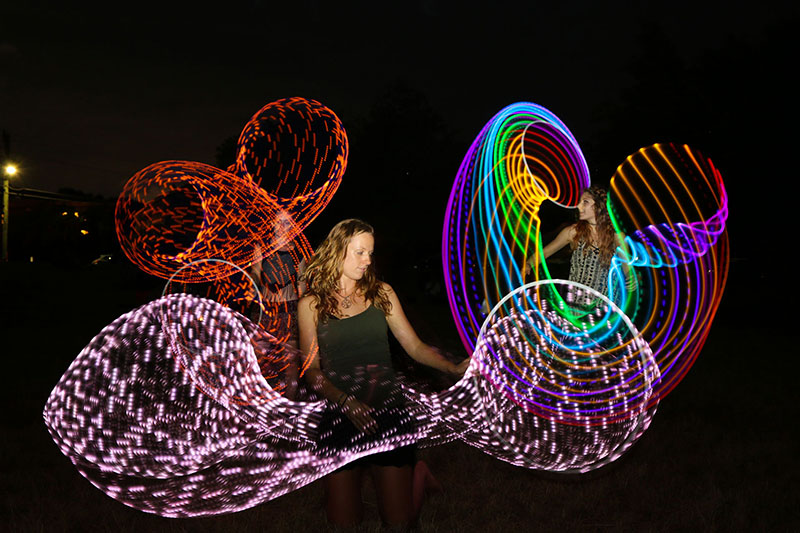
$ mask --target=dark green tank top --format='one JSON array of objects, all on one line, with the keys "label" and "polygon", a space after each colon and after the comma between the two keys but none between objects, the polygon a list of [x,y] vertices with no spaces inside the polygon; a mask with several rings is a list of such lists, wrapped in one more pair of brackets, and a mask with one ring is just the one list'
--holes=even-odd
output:
[{"label": "dark green tank top", "polygon": [[388,338],[388,326],[383,312],[371,304],[366,310],[359,314],[348,318],[329,317],[326,322],[320,321],[317,328],[320,363],[323,373],[336,387],[373,407],[379,407],[388,401],[397,384],[392,367]]}]

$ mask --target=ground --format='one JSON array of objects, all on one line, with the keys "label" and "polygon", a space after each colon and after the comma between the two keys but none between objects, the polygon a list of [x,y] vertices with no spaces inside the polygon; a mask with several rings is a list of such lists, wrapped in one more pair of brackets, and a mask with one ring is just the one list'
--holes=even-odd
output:
[{"label": "ground", "polygon": [[[419,521],[422,531],[507,531],[525,529],[549,531],[800,530],[800,500],[792,485],[799,470],[792,427],[796,424],[798,363],[790,344],[789,323],[777,313],[766,314],[766,281],[760,286],[734,263],[722,307],[703,351],[684,381],[661,403],[650,428],[623,458],[592,474],[566,476],[509,466],[459,442],[419,451],[446,490],[427,501]],[[64,270],[42,264],[12,263],[0,265],[2,308],[2,351],[5,364],[0,452],[2,506],[0,521],[13,531],[105,530],[128,531],[310,531],[326,529],[319,482],[254,508],[230,515],[195,519],[167,519],[142,513],[116,502],[89,484],[57,449],[43,424],[41,413],[46,398],[68,365],[86,343],[115,317],[159,294],[159,287],[119,264]],[[405,305],[412,320],[425,320],[421,333],[452,351],[458,349],[447,308],[437,299],[410,297]],[[380,529],[372,486],[365,482],[366,517],[361,531]]]}]

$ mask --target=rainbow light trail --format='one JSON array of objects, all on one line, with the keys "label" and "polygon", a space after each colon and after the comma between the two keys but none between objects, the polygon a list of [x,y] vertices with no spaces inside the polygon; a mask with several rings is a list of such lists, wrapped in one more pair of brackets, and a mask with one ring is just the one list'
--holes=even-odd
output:
[{"label": "rainbow light trail", "polygon": [[445,217],[442,255],[449,300],[462,341],[469,352],[473,351],[483,320],[480,303],[486,298],[490,309],[507,294],[524,283],[520,259],[533,255],[540,245],[538,211],[542,201],[549,200],[563,206],[575,206],[583,189],[589,185],[589,172],[578,143],[566,127],[553,113],[533,103],[517,103],[504,108],[489,121],[472,144],[462,162],[452,189]]},{"label": "rainbow light trail", "polygon": [[[578,302],[585,290],[560,291],[553,287],[511,298],[505,298],[529,280],[523,279],[522,264],[533,263],[532,280],[552,279],[543,256],[538,212],[545,199],[568,208],[576,205],[581,190],[589,184],[586,164],[575,140],[557,118],[536,104],[520,103],[506,107],[485,126],[465,156],[452,189],[444,224],[442,253],[449,304],[463,343],[470,352],[476,347],[487,301],[498,317],[512,317],[511,324],[546,303],[580,331],[600,335],[603,341],[616,335],[623,323],[620,317],[629,317],[641,336],[651,347],[658,366],[658,380],[639,382],[637,400],[628,402],[628,411],[637,413],[639,401],[653,407],[679,383],[695,360],[706,339],[724,289],[729,259],[725,223],[728,215],[727,198],[721,175],[711,162],[687,146],[655,145],[644,148],[627,158],[612,177],[607,206],[620,240],[625,242],[612,259],[607,292],[619,313],[604,305],[604,314],[596,316],[597,296]],[[583,347],[560,324],[548,326],[564,349],[581,351]],[[536,402],[519,403],[563,424],[571,418],[560,411],[542,411],[532,407]],[[541,363],[534,373],[547,374],[552,370]],[[582,410],[589,413],[597,406],[585,405]],[[603,364],[619,366],[613,358]],[[537,366],[525,356],[528,362],[525,368]],[[563,364],[556,356],[553,364]]]}]

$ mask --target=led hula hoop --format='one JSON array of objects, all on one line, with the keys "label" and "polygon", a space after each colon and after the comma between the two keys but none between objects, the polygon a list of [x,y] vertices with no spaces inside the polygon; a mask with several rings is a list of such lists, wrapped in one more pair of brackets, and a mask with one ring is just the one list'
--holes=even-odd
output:
[{"label": "led hula hoop", "polygon": [[[248,296],[253,295],[254,301],[247,301],[242,307],[256,311],[252,322],[243,316],[237,321],[229,320],[237,327],[245,327],[248,338],[259,338],[260,353],[254,355],[253,350],[221,350],[200,341],[194,326],[195,322],[210,322],[207,326],[212,329],[217,326],[218,319],[216,315],[198,314],[192,307],[184,305],[160,306],[162,330],[172,355],[197,388],[228,408],[231,403],[242,405],[266,403],[292,386],[290,373],[295,366],[305,370],[310,363],[311,354],[303,354],[298,349],[286,344],[286,338],[280,335],[288,328],[277,321],[286,313],[276,313],[273,320],[266,319],[274,309],[264,303],[254,280],[244,269],[228,264],[234,269],[239,271],[239,276],[232,275],[225,279],[224,288],[235,287],[237,294],[241,294],[240,285],[249,284]],[[190,264],[176,271],[164,288],[162,297],[173,292],[173,279],[180,276],[183,270],[190,269],[205,270],[204,263],[222,263],[220,259],[210,259]],[[229,370],[236,367],[247,368],[255,362],[257,372],[236,373]],[[214,298],[216,302],[223,301],[228,294],[222,291],[222,298]],[[268,380],[269,386],[264,387],[260,377]],[[226,309],[233,311],[231,302],[226,302]],[[232,304],[242,304],[237,298]],[[178,291],[177,295],[183,295],[186,291]],[[177,300],[183,304],[189,300]]]},{"label": "led hula hoop", "polygon": [[[276,270],[277,284],[296,282],[296,267],[313,253],[302,231],[327,204],[342,178],[348,155],[347,135],[333,112],[316,102],[292,97],[265,106],[249,121],[240,137],[236,162],[228,171],[193,162],[168,161],[149,166],[130,179],[117,205],[117,232],[125,254],[144,271],[168,280],[162,297],[116,319],[84,348],[53,390],[44,408],[44,420],[56,444],[90,482],[125,505],[166,516],[195,516],[239,511],[279,496],[311,482],[360,457],[414,443],[429,447],[457,438],[497,458],[525,468],[581,473],[613,462],[647,430],[659,402],[682,378],[701,350],[720,300],[728,270],[727,199],[721,176],[711,162],[686,146],[654,145],[629,156],[613,176],[607,203],[616,229],[627,236],[611,262],[607,295],[571,281],[551,279],[541,251],[539,208],[546,199],[565,207],[575,206],[590,177],[577,141],[556,115],[533,103],[507,106],[484,127],[466,155],[456,177],[445,216],[443,258],[449,302],[462,341],[473,357],[466,375],[445,392],[427,392],[401,381],[389,393],[404,400],[374,411],[377,433],[359,433],[334,404],[300,394],[294,401],[284,396],[286,366],[298,365],[302,374],[313,354],[300,354],[286,345],[286,304],[263,298],[251,274],[254,264]],[[277,252],[291,250],[291,264],[276,260]],[[533,262],[532,280],[525,280],[521,265]]]},{"label": "led hula hoop", "polygon": [[[450,308],[465,346],[480,363],[473,375],[494,437],[506,451],[528,446],[523,454],[496,455],[515,464],[556,470],[585,471],[614,459],[646,430],[660,399],[675,387],[694,361],[707,336],[723,291],[728,267],[727,220],[727,199],[721,176],[712,163],[687,146],[653,145],[629,157],[613,176],[607,204],[618,235],[628,233],[612,260],[607,284],[609,299],[593,290],[563,281],[524,286],[522,264],[531,263],[534,281],[551,278],[543,256],[538,211],[544,199],[566,207],[575,205],[582,189],[589,185],[588,170],[576,142],[559,120],[538,105],[523,103],[508,106],[489,121],[471,146],[456,177],[445,217],[442,252]],[[609,427],[610,421],[620,427],[599,433],[608,438],[601,454],[576,455],[574,427]],[[509,419],[517,429],[525,425],[525,412],[534,417],[526,440],[515,430],[504,436]],[[563,462],[539,455],[542,434],[552,435],[548,445]],[[475,444],[492,454],[485,441]],[[597,443],[597,434],[583,436]],[[495,307],[485,320],[488,306]]]},{"label": "led hula hoop", "polygon": [[[657,404],[647,406],[653,384],[660,375],[650,348],[624,313],[605,296],[584,285],[564,280],[532,282],[514,290],[495,306],[484,323],[473,358],[476,374],[473,378],[486,426],[480,438],[464,440],[499,458],[519,466],[565,472],[583,472],[601,467],[619,457],[648,428]],[[577,289],[586,291],[601,302],[587,318],[587,323],[601,327],[577,327],[561,309],[552,307],[550,296],[554,290],[565,292]],[[605,318],[610,313],[619,318],[620,327]]]},{"label": "led hula hoop", "polygon": [[490,120],[472,144],[462,162],[453,185],[445,216],[442,254],[449,302],[463,343],[470,353],[473,349],[483,321],[481,309],[484,298],[490,309],[507,294],[523,284],[522,262],[536,253],[540,245],[538,210],[542,202],[549,200],[564,206],[576,206],[582,190],[589,185],[589,171],[577,142],[566,127],[553,113],[533,103],[518,103],[506,107]]},{"label": "led hula hoop", "polygon": [[[235,270],[234,265],[247,266],[253,261],[255,247],[260,247],[265,255],[270,255],[300,234],[300,224],[295,224],[292,232],[282,236],[277,235],[273,227],[281,208],[276,200],[251,181],[201,163],[177,161],[167,161],[148,166],[130,179],[123,190],[116,207],[118,238],[127,257],[147,273],[166,279],[171,278],[176,271],[182,271],[177,281],[202,282],[224,279]],[[180,269],[198,260],[223,259],[225,263],[198,264],[196,269]]]},{"label": "led hula hoop", "polygon": [[341,122],[332,110],[312,100],[301,98],[287,98],[266,105],[254,115],[246,125],[239,139],[236,163],[228,170],[239,176],[249,179],[271,194],[282,207],[289,211],[301,227],[306,227],[327,205],[338,187],[346,168],[349,147],[346,133]]},{"label": "led hula hoop", "polygon": [[[629,314],[656,356],[662,376],[650,401],[654,402],[670,392],[685,375],[695,360],[706,339],[723,294],[729,267],[729,250],[726,223],[728,212],[727,195],[721,175],[712,162],[686,145],[656,144],[642,149],[628,157],[612,176],[608,207],[616,227],[626,233],[626,250],[618,249],[609,272],[609,285],[619,305]],[[628,293],[622,280],[625,267],[634,267],[639,279],[634,292]]]},{"label": "led hula hoop", "polygon": [[[301,235],[302,231],[328,203],[339,185],[346,167],[348,148],[347,138],[341,123],[334,113],[317,102],[299,98],[290,98],[268,104],[251,118],[240,137],[237,159],[230,172],[195,162],[168,161],[152,165],[138,172],[126,185],[116,207],[117,233],[123,250],[130,259],[146,272],[167,279],[180,267],[198,260],[216,258],[243,267],[253,262],[253,251],[257,246],[265,257]],[[231,266],[209,264],[205,267],[219,270],[205,272],[185,271],[194,277],[182,281],[205,281],[224,278],[231,270]],[[293,224],[282,234],[277,236],[273,227],[280,212],[288,213]],[[272,180],[266,178],[269,171],[278,176]]]},{"label": "led hula hoop", "polygon": [[[256,299],[252,284],[241,276],[241,270],[257,263],[283,285],[296,284],[298,266],[312,256],[312,250],[302,231],[325,207],[340,184],[347,162],[348,140],[340,120],[331,110],[313,100],[288,98],[265,105],[247,123],[240,137],[236,163],[227,171],[197,162],[167,161],[148,166],[128,181],[117,203],[116,228],[121,247],[130,260],[146,272],[171,281],[196,285],[185,292],[198,292],[197,284],[204,284],[205,296],[244,312],[246,306],[257,304],[264,319],[262,328],[270,331],[277,351],[287,341],[294,319],[284,303],[275,298]],[[275,252],[288,249],[293,265],[287,265]],[[275,363],[261,357],[262,369]]]}]

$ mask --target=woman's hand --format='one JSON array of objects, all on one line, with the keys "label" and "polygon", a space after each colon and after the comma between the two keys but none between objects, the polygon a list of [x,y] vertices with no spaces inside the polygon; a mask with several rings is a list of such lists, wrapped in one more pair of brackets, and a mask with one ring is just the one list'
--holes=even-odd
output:
[{"label": "woman's hand", "polygon": [[458,377],[462,377],[468,368],[471,359],[469,357],[464,359],[460,363],[456,364],[450,373]]},{"label": "woman's hand", "polygon": [[352,396],[347,395],[345,401],[340,407],[349,420],[362,432],[373,434],[377,433],[377,425],[374,419],[369,414],[372,410],[369,406],[361,402]]}]

